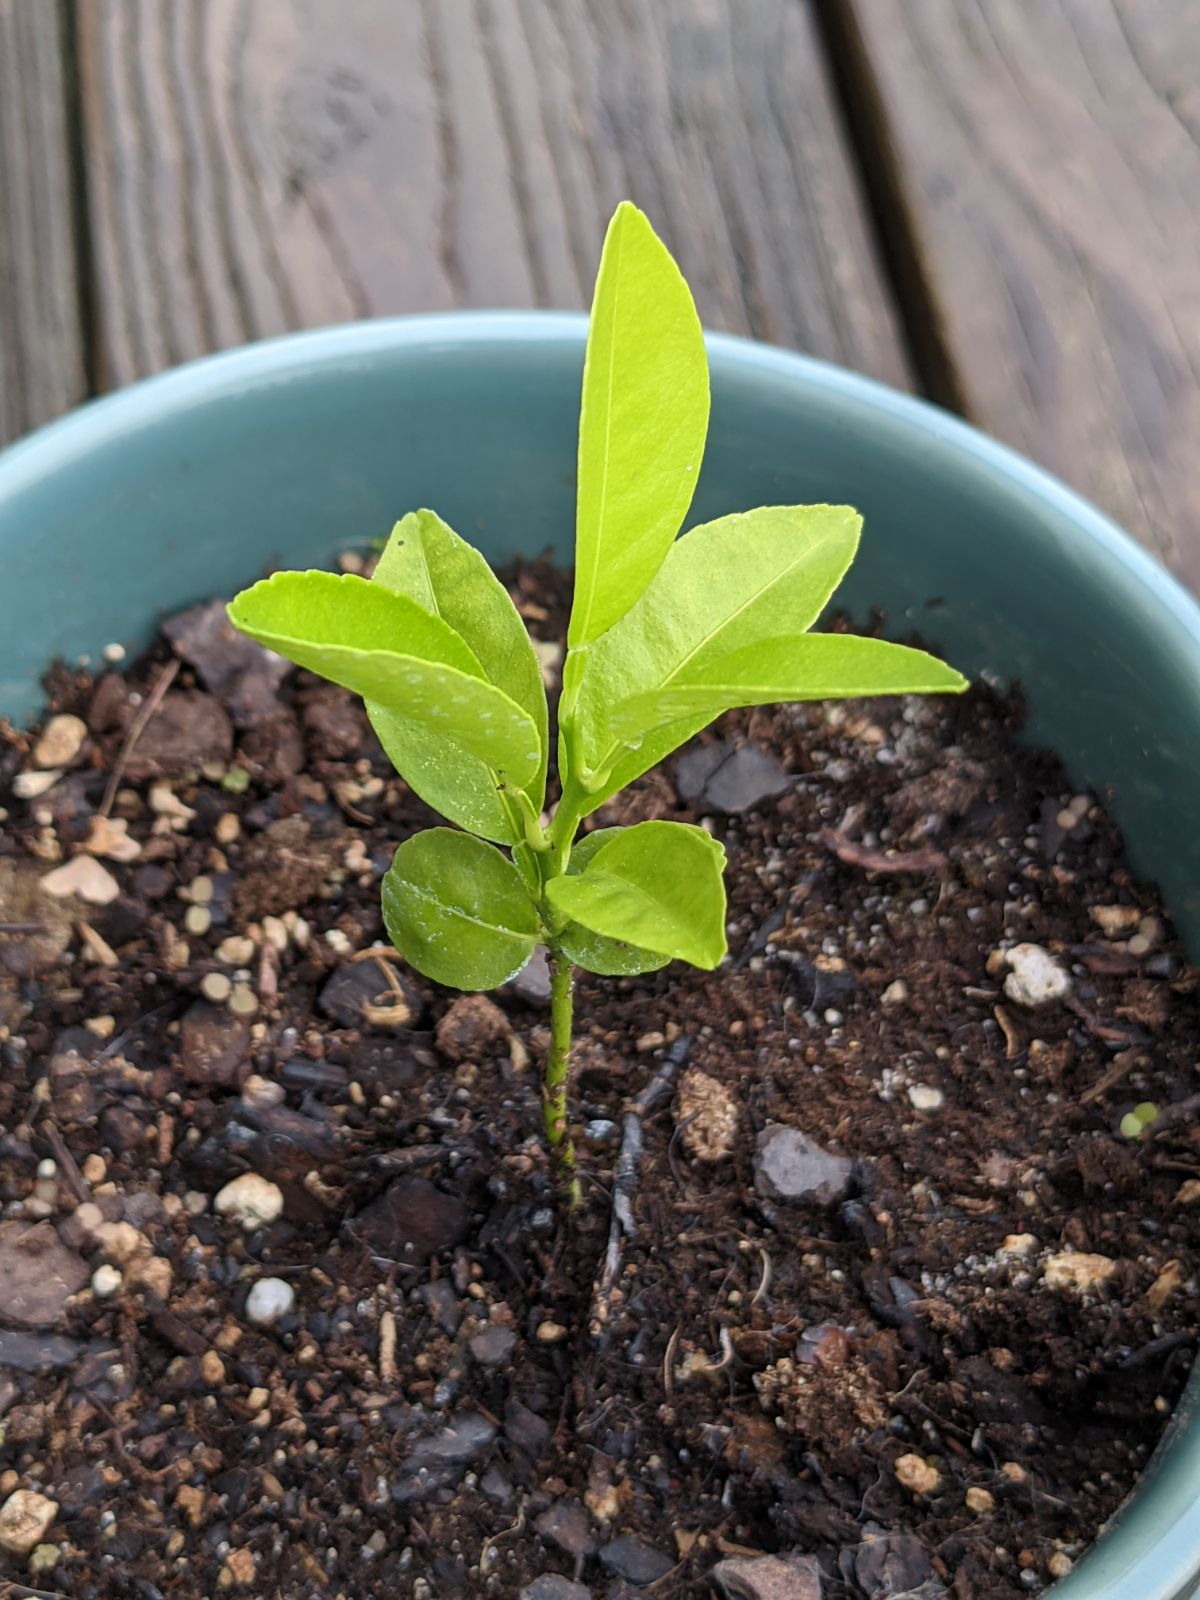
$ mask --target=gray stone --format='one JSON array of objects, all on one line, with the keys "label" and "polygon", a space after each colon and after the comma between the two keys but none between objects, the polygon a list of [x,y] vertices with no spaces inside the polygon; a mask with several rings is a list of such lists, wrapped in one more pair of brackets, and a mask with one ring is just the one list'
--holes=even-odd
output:
[{"label": "gray stone", "polygon": [[90,1278],[90,1270],[82,1258],[62,1243],[54,1229],[47,1223],[13,1221],[0,1224],[0,1321],[27,1330],[51,1327],[62,1315],[67,1299],[85,1286]]},{"label": "gray stone", "polygon": [[904,1533],[887,1533],[876,1524],[867,1523],[862,1540],[857,1545],[844,1547],[839,1556],[839,1568],[845,1580],[854,1582],[869,1600],[898,1600],[902,1596],[919,1596],[921,1600],[933,1600],[922,1592],[929,1581],[935,1582],[931,1561],[923,1545],[915,1535]]},{"label": "gray stone", "polygon": [[0,1329],[0,1368],[17,1371],[34,1372],[45,1369],[56,1369],[70,1366],[79,1358],[85,1348],[79,1341],[57,1335],[37,1334]]},{"label": "gray stone", "polygon": [[664,1576],[675,1564],[673,1558],[636,1535],[624,1534],[605,1545],[599,1552],[599,1560],[609,1571],[635,1585],[644,1586]]},{"label": "gray stone", "polygon": [[822,1600],[822,1582],[819,1566],[814,1558],[807,1556],[785,1556],[764,1555],[751,1557],[735,1557],[721,1561],[712,1569],[711,1577],[728,1600]]},{"label": "gray stone", "polygon": [[417,1292],[426,1305],[431,1315],[442,1329],[449,1334],[455,1334],[462,1318],[462,1306],[453,1284],[448,1278],[439,1278],[421,1286]]},{"label": "gray stone", "polygon": [[514,1399],[509,1401],[505,1411],[505,1436],[511,1444],[536,1456],[548,1442],[552,1433],[550,1423],[519,1401]]},{"label": "gray stone", "polygon": [[493,1465],[487,1469],[480,1480],[480,1488],[486,1496],[500,1504],[507,1504],[513,1499],[515,1493],[511,1479],[499,1466]]},{"label": "gray stone", "polygon": [[490,1368],[501,1366],[509,1359],[517,1342],[517,1335],[512,1329],[501,1326],[494,1326],[486,1329],[469,1341],[469,1350],[474,1359],[483,1367]]},{"label": "gray stone", "polygon": [[224,600],[217,600],[190,608],[164,622],[163,631],[180,657],[193,666],[210,692],[228,699],[236,722],[243,727],[252,726],[278,705],[278,689],[284,675],[291,670],[290,663],[234,629],[227,616]]},{"label": "gray stone", "polygon": [[317,1003],[320,1010],[343,1028],[362,1028],[381,1025],[368,1020],[363,1007],[397,1008],[385,1026],[389,1028],[414,1028],[421,1021],[423,1002],[419,989],[407,975],[391,965],[390,970],[402,993],[403,1001],[399,1000],[378,961],[346,962],[334,970],[320,991]]},{"label": "gray stone", "polygon": [[587,1587],[560,1575],[546,1574],[539,1577],[520,1591],[519,1600],[592,1600],[592,1591]]},{"label": "gray stone", "polygon": [[364,1209],[350,1225],[351,1232],[380,1260],[407,1265],[423,1262],[433,1255],[459,1244],[466,1235],[469,1217],[467,1205],[457,1196],[447,1193],[425,1179],[414,1177],[396,1179],[380,1198]]},{"label": "gray stone", "polygon": [[587,1513],[577,1501],[562,1500],[554,1503],[535,1519],[534,1527],[543,1539],[576,1560],[594,1554],[596,1547]]},{"label": "gray stone", "polygon": [[737,814],[751,810],[762,801],[788,791],[793,781],[771,754],[752,746],[735,745],[727,740],[699,746],[686,752],[675,764],[675,782],[681,798],[704,809]]},{"label": "gray stone", "polygon": [[490,1447],[496,1436],[496,1427],[480,1412],[464,1411],[457,1414],[448,1425],[438,1433],[416,1442],[401,1464],[398,1477],[390,1486],[391,1497],[396,1504],[404,1504],[422,1499],[437,1489],[454,1485],[460,1480],[470,1463]]},{"label": "gray stone", "polygon": [[756,1189],[767,1199],[778,1201],[803,1201],[829,1207],[846,1197],[851,1185],[853,1164],[849,1158],[828,1152],[810,1140],[798,1129],[778,1124],[768,1124],[758,1137],[755,1167]]},{"label": "gray stone", "polygon": [[534,951],[528,962],[507,986],[508,990],[528,1004],[543,1007],[550,1003],[550,974],[546,949],[540,945]]}]

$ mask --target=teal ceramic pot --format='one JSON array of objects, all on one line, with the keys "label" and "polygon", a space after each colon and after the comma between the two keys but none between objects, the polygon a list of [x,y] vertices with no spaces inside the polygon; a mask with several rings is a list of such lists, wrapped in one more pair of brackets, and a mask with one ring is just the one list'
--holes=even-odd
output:
[{"label": "teal ceramic pot", "polygon": [[[482,314],[381,321],[287,338],[198,362],[87,407],[0,455],[0,712],[20,721],[38,710],[38,680],[52,658],[96,657],[111,640],[136,650],[170,612],[252,581],[266,565],[325,564],[339,549],[385,533],[404,510],[430,504],[496,561],[549,548],[568,558],[573,528],[575,431],[584,319],[556,314]],[[1200,955],[1200,609],[1116,528],[1051,478],[939,411],[847,373],[786,353],[717,336],[711,340],[712,426],[693,521],[764,503],[851,501],[866,514],[864,545],[845,598],[858,613],[882,606],[893,634],[915,630],[965,671],[1024,684],[1030,703],[1029,737],[1062,753],[1077,783],[1110,790],[1141,873],[1160,881],[1177,922]],[[1200,1383],[1194,1382],[1138,1492],[1095,1548],[1054,1591],[1055,1600],[1185,1600],[1200,1580]]]}]

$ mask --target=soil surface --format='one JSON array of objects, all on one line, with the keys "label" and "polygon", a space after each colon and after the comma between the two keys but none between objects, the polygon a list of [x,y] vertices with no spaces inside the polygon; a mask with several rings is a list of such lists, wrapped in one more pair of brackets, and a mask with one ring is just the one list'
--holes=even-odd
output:
[{"label": "soil surface", "polygon": [[[56,671],[47,730],[0,740],[0,1592],[74,1596],[500,1597],[749,1596],[751,1600],[1013,1600],[1063,1574],[1135,1482],[1181,1390],[1193,1355],[1200,1200],[1196,987],[1153,891],[1135,881],[1100,800],[1073,792],[1056,763],[1013,742],[1020,709],[980,687],[961,700],[860,702],[731,717],[595,820],[677,817],[713,827],[729,849],[730,959],[712,976],[676,966],[645,980],[580,980],[574,1102],[586,1202],[569,1224],[557,1213],[539,1138],[538,1067],[546,1046],[545,972],[533,969],[495,998],[458,998],[414,976],[383,946],[377,884],[398,841],[433,818],[388,767],[355,701],[230,636],[217,608],[197,608],[134,671]],[[529,566],[511,584],[536,637],[563,635],[563,582]]]}]

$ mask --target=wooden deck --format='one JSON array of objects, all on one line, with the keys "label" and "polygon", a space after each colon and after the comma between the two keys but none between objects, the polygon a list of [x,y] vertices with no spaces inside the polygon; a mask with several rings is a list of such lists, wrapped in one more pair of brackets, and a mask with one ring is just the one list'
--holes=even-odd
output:
[{"label": "wooden deck", "polygon": [[1044,464],[1091,497],[1200,591],[1200,25],[1189,0],[0,0],[0,443],[86,397],[206,351],[290,329],[369,315],[461,306],[581,306],[587,298],[605,218],[623,194],[644,205],[679,257],[707,324],[812,352],[941,400]]}]

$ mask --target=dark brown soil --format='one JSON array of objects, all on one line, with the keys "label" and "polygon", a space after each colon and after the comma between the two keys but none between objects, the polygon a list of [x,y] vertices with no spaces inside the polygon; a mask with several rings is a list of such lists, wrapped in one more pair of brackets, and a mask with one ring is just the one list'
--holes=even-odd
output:
[{"label": "dark brown soil", "polygon": [[[730,961],[714,976],[675,966],[647,981],[580,981],[575,1105],[586,1205],[570,1224],[556,1213],[537,1129],[545,1014],[533,980],[492,1000],[455,1000],[379,953],[378,880],[397,841],[432,818],[391,772],[348,696],[233,648],[202,612],[171,627],[182,666],[164,645],[129,675],[56,672],[54,708],[84,716],[89,733],[57,783],[26,800],[32,735],[0,742],[0,1500],[31,1490],[59,1507],[34,1559],[0,1550],[0,1581],[72,1596],[510,1597],[540,1574],[578,1580],[591,1595],[708,1595],[715,1562],[755,1552],[814,1556],[796,1597],[1004,1600],[1040,1590],[1079,1554],[1135,1481],[1183,1385],[1192,1356],[1200,1190],[1195,986],[1152,891],[1134,881],[1101,803],[1072,793],[1055,761],[1013,743],[1018,708],[979,688],[961,701],[859,702],[729,718],[698,758],[645,781],[607,817],[708,819],[729,848]],[[633,1212],[615,1278],[600,1290],[624,1115],[654,1079]],[[90,841],[135,859],[99,858],[119,891],[108,904],[50,897],[38,881]],[[1037,944],[1071,977],[1070,992],[1034,1009],[1012,998],[1003,951]],[[283,1214],[247,1232],[213,1200],[243,1172],[277,1186]],[[513,586],[536,636],[562,636],[561,585],[532,567]],[[780,1124],[820,1147],[790,1200],[766,1181]],[[252,1321],[246,1295],[264,1277],[290,1285],[295,1303],[272,1327]],[[141,709],[142,729],[120,768],[107,831],[93,822]],[[1122,1116],[1147,1101],[1161,1116],[1140,1141],[1121,1134]]]}]

